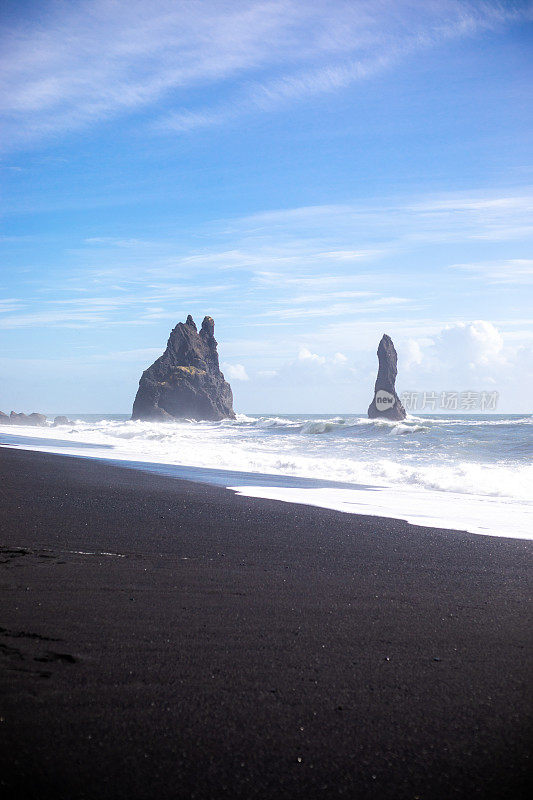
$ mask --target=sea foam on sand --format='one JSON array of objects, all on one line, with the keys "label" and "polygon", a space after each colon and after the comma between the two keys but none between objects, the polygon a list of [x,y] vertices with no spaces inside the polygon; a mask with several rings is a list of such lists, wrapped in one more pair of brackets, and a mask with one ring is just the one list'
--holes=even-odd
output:
[{"label": "sea foam on sand", "polygon": [[331,488],[299,488],[256,486],[230,486],[240,495],[322,507],[343,512],[374,516],[399,518],[416,525],[455,530],[466,530],[472,533],[512,538],[533,539],[533,509],[482,495],[468,495],[449,492],[443,493],[412,489],[408,490],[383,487]]},{"label": "sea foam on sand", "polygon": [[72,425],[54,429],[0,426],[0,444],[42,451],[113,460],[128,466],[228,487],[244,495],[307,504],[353,513],[404,519],[414,524],[470,531],[474,533],[529,539],[533,538],[533,521],[531,444],[533,428],[532,417],[502,416],[411,418],[398,423],[355,416],[240,416],[236,419],[213,423],[184,420],[167,423],[131,421],[124,415],[78,417]]}]

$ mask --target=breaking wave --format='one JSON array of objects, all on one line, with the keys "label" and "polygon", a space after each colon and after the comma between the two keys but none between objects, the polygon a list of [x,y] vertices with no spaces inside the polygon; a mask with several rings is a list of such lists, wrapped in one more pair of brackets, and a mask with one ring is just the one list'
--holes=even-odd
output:
[{"label": "breaking wave", "polygon": [[[186,467],[262,476],[283,476],[341,483],[350,486],[375,487],[407,493],[423,493],[435,503],[439,497],[488,498],[517,505],[529,503],[533,483],[532,448],[533,417],[498,416],[476,417],[408,417],[405,421],[371,420],[360,416],[250,415],[239,414],[236,419],[213,423],[192,421],[158,422],[131,421],[124,416],[80,416],[72,425],[59,428],[30,428],[3,426],[1,441],[37,449],[148,464]],[[397,495],[388,512],[393,517],[397,511]]]}]

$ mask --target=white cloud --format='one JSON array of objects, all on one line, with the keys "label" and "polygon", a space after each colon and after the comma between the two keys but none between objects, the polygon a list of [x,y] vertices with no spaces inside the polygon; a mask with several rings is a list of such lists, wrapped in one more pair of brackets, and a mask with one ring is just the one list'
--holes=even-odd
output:
[{"label": "white cloud", "polygon": [[186,110],[175,112],[159,119],[155,125],[157,130],[180,133],[228,122],[244,115],[259,111],[266,112],[290,105],[297,101],[340,90],[371,76],[389,67],[394,60],[392,51],[386,56],[380,54],[364,61],[349,62],[341,65],[333,65],[288,75],[280,79],[253,84],[223,105],[205,108],[198,111]]},{"label": "white cloud", "polygon": [[[331,242],[337,242],[337,253],[357,248],[349,246],[356,244],[362,259],[380,258],[400,249],[439,242],[484,241],[505,241],[529,237],[533,231],[533,196],[531,189],[525,188],[519,192],[489,191],[456,192],[433,197],[422,197],[414,201],[412,197],[383,198],[377,203],[373,202],[319,206],[313,206],[267,211],[233,221],[233,229],[245,236],[258,238],[267,232],[280,243],[304,242],[309,253],[314,251],[318,257],[328,240],[318,238],[329,230]],[[371,249],[364,247],[371,237],[373,245]]]},{"label": "white cloud", "polygon": [[261,376],[275,379],[282,386],[311,386],[329,381],[346,380],[354,371],[347,357],[342,353],[338,352],[332,355],[326,355],[313,352],[306,346],[301,346],[296,357],[281,364],[276,371],[264,371]]},{"label": "white cloud", "polygon": [[443,364],[449,364],[453,367],[459,364],[467,364],[469,369],[473,369],[495,366],[505,362],[503,337],[498,329],[490,322],[479,320],[469,323],[463,322],[448,326],[435,338],[433,346],[436,358]]},{"label": "white cloud", "polygon": [[446,326],[431,336],[398,343],[399,361],[399,381],[403,389],[411,389],[421,391],[481,391],[489,389],[500,391],[505,406],[512,409],[520,409],[526,406],[533,391],[533,349],[527,340],[519,341],[507,336],[494,323],[484,320],[461,322]]},{"label": "white cloud", "polygon": [[[237,387],[237,400],[240,407],[251,412],[263,413],[267,411],[318,412],[322,409],[340,412],[355,408],[359,374],[350,358],[340,352],[326,352],[309,347],[305,342],[285,341],[285,346],[277,347],[277,356],[273,364],[272,352],[250,353],[250,382]],[[283,357],[283,352],[292,351],[292,357]],[[364,402],[358,404],[357,409],[363,408]]]},{"label": "white cloud", "polygon": [[154,103],[171,89],[192,87],[206,81],[218,81],[281,56],[278,40],[294,23],[294,9],[286,8],[279,2],[246,3],[237,1],[230,6],[214,2],[155,0],[149,6],[141,0],[124,3],[111,0],[86,0],[69,6],[50,1],[33,24],[27,18],[17,28],[4,28],[3,44],[5,87],[4,106],[20,135],[32,136],[29,126],[33,119],[37,135],[70,129]]},{"label": "white cloud", "polygon": [[[366,291],[349,291],[327,292],[322,292],[318,291],[304,295],[297,295],[290,298],[290,302],[296,304],[318,303],[322,304],[327,301],[342,300],[354,300],[364,298],[372,298],[375,293]],[[345,282],[348,282],[348,276],[345,276]]]},{"label": "white cloud", "polygon": [[241,364],[233,364],[225,363],[221,365],[227,379],[231,381],[242,381],[244,382],[249,381],[249,377],[244,366]]},{"label": "white cloud", "polygon": [[22,301],[14,298],[7,298],[3,299],[0,299],[0,314],[10,313],[19,309],[24,305]]},{"label": "white cloud", "polygon": [[408,339],[403,349],[403,364],[406,369],[410,369],[412,366],[420,364],[423,360],[423,356],[421,346],[419,342],[412,339]]},{"label": "white cloud", "polygon": [[464,271],[471,274],[474,278],[480,278],[484,281],[494,284],[528,284],[533,283],[533,259],[506,259],[508,260],[496,261],[453,264],[450,268]]},{"label": "white cloud", "polygon": [[[358,397],[359,385],[367,386],[374,380],[377,368],[376,347],[383,333],[387,332],[392,336],[398,353],[398,390],[437,391],[498,389],[505,400],[503,408],[511,410],[521,407],[515,402],[515,390],[520,386],[529,387],[529,393],[533,392],[533,332],[527,328],[528,320],[518,320],[495,322],[484,320],[446,324],[443,320],[418,317],[414,321],[403,318],[393,321],[363,319],[334,322],[306,335],[308,352],[318,354],[342,344],[349,359],[343,365],[347,370],[329,374],[332,392],[343,385],[347,375],[356,376],[359,383],[354,383],[352,391]],[[318,362],[309,360],[308,364],[318,374]],[[358,408],[364,398],[361,393]]]},{"label": "white cloud", "polygon": [[26,313],[7,316],[0,318],[0,329],[13,329],[25,327],[35,327],[35,328],[52,326],[57,327],[79,328],[88,327],[105,321],[105,317],[101,314],[78,311],[67,311],[63,312],[55,310],[48,312],[42,312]]},{"label": "white cloud", "polygon": [[327,252],[321,252],[316,254],[316,257],[322,259],[330,259],[334,261],[351,262],[361,260],[367,260],[381,255],[381,251],[377,250],[367,250],[369,249],[357,251],[353,250],[339,250]]},{"label": "white cloud", "polygon": [[301,348],[298,354],[298,362],[306,366],[310,366],[314,367],[319,366],[323,366],[326,362],[326,357],[311,353],[309,349],[305,348]]},{"label": "white cloud", "polygon": [[138,363],[151,363],[162,354],[164,347],[162,346],[158,348],[140,348],[129,350],[113,351],[108,353],[92,354],[86,359],[93,362],[108,361],[118,363],[131,362]]},{"label": "white cloud", "polygon": [[334,354],[333,359],[333,363],[336,364],[346,364],[348,360],[346,356],[342,353],[338,352]]},{"label": "white cloud", "polygon": [[141,248],[149,247],[153,248],[161,245],[161,243],[134,238],[123,239],[112,237],[89,237],[84,240],[84,244],[99,246],[125,248],[134,248],[137,250]]},{"label": "white cloud", "polygon": [[[176,132],[220,123],[246,112],[263,112],[308,97],[339,90],[383,69],[412,50],[432,47],[451,37],[465,37],[528,15],[526,9],[506,8],[494,0],[480,4],[469,0],[449,0],[420,4],[414,10],[409,0],[385,0],[377,5],[366,0],[337,0],[326,5],[318,0],[302,3],[297,0],[233,0],[232,4],[209,0],[128,0],[84,0],[71,4],[50,0],[38,4],[38,14],[26,9],[20,23],[4,24],[1,44],[4,55],[0,67],[3,73],[4,141],[13,147],[147,108],[154,109],[164,99],[172,113],[160,114],[159,125]],[[199,87],[216,86],[226,99],[212,108],[198,108],[195,95]],[[230,78],[236,85],[228,95],[226,83]]]},{"label": "white cloud", "polygon": [[267,311],[263,312],[262,316],[269,318],[275,318],[287,320],[318,319],[332,317],[345,317],[350,315],[382,313],[383,308],[399,306],[414,309],[415,305],[406,298],[390,297],[379,297],[367,299],[361,299],[360,294],[356,293],[350,302],[324,304],[329,298],[325,296],[306,296],[306,305],[294,305],[299,302],[303,302],[301,298],[287,297],[283,300],[283,304],[290,307],[280,307],[277,303],[272,303],[272,307]]},{"label": "white cloud", "polygon": [[[528,13],[514,9],[505,9],[499,4],[487,2],[481,6],[466,0],[443,0],[439,3],[426,3],[419,6],[414,15],[409,2],[384,2],[377,7],[364,0],[352,0],[348,2],[329,3],[325,13],[316,14],[320,7],[310,3],[306,10],[300,3],[303,18],[307,22],[305,11],[314,8],[310,20],[322,31],[318,41],[329,56],[327,63],[292,71],[280,77],[253,82],[224,103],[195,110],[184,109],[161,118],[156,125],[161,129],[176,132],[182,132],[226,122],[255,111],[270,111],[289,106],[298,101],[341,90],[389,68],[408,55],[427,48],[434,47],[448,39],[466,37],[501,25]],[[302,34],[313,41],[315,34],[303,27]],[[315,45],[315,55],[322,50]],[[302,36],[299,45],[305,47]]]},{"label": "white cloud", "polygon": [[[384,198],[380,203],[308,207],[273,211],[232,220],[230,228],[225,220],[205,225],[214,243],[212,249],[196,250],[179,242],[134,240],[94,235],[78,248],[65,253],[69,271],[47,274],[44,287],[35,286],[36,297],[25,297],[25,309],[8,297],[0,307],[3,328],[48,326],[124,325],[133,318],[137,324],[151,324],[163,319],[174,320],[187,312],[203,313],[206,307],[219,318],[228,313],[237,295],[243,298],[242,324],[302,326],[307,320],[317,322],[309,340],[336,350],[343,339],[337,330],[354,328],[356,316],[384,318],[390,325],[419,328],[420,310],[427,309],[423,326],[427,335],[446,322],[430,295],[442,287],[450,291],[450,267],[433,243],[462,243],[470,254],[481,236],[498,238],[501,231],[513,229],[520,238],[526,238],[533,212],[533,194],[463,192],[432,198]],[[504,242],[508,256],[500,261],[473,261],[453,265],[454,288],[467,298],[473,279],[490,283],[524,284],[532,275],[533,261],[512,256],[524,246]],[[354,261],[344,257],[346,253],[359,255]],[[363,245],[380,242],[374,250]],[[380,259],[378,266],[364,261]]]}]

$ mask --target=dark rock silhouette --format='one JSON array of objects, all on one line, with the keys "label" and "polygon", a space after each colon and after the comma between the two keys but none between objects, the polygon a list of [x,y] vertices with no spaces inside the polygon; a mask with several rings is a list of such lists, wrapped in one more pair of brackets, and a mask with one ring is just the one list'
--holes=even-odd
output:
[{"label": "dark rock silhouette", "polygon": [[375,385],[374,397],[368,409],[368,418],[385,418],[391,420],[402,420],[406,418],[406,412],[395,390],[395,384],[397,373],[397,354],[391,338],[385,333],[379,344],[377,352],[379,364],[378,373]]},{"label": "dark rock silhouette", "polygon": [[10,424],[18,425],[37,426],[46,426],[47,420],[45,415],[34,412],[29,415],[22,413],[17,413],[11,410],[10,419]]},{"label": "dark rock silhouette", "polygon": [[171,333],[164,353],[142,375],[132,411],[132,419],[153,420],[169,420],[182,417],[200,420],[220,420],[226,418],[235,418],[231,388],[220,371],[216,341],[214,337],[214,320],[206,315],[199,333],[190,314],[185,323],[178,323]]},{"label": "dark rock silhouette", "polygon": [[53,427],[66,425],[70,425],[75,424],[65,416],[60,415],[54,418]]},{"label": "dark rock silhouette", "polygon": [[6,414],[5,413],[0,411],[0,424],[5,425],[10,424],[10,417]]}]

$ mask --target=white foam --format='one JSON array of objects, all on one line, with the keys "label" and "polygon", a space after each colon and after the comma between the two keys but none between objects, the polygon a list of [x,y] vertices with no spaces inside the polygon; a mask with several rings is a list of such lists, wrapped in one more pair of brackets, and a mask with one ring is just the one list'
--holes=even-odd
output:
[{"label": "white foam", "polygon": [[232,490],[243,496],[316,506],[341,512],[400,519],[420,526],[466,531],[477,534],[533,540],[533,507],[516,506],[483,496],[467,496],[451,493],[442,493],[413,490],[409,491],[386,488],[294,488],[274,486],[230,486]]},{"label": "white foam", "polygon": [[[518,425],[526,425],[529,433],[532,417],[515,420],[447,420],[443,422],[411,416],[401,423],[363,418],[326,418],[320,419],[238,416],[236,421],[215,423],[183,421],[164,423],[106,419],[96,421],[78,420],[71,426],[52,428],[0,426],[6,440],[26,449],[132,462],[227,471],[227,484],[244,491],[236,472],[256,474],[272,476],[272,499],[286,499],[340,510],[400,518],[421,524],[532,539],[531,496],[533,465],[524,458],[495,458],[486,462],[467,449],[479,433],[448,434],[456,422],[478,432],[481,425],[503,425],[520,430],[519,443],[527,445],[527,437]],[[317,479],[328,482],[348,484],[345,489],[302,489],[280,488],[280,476]],[[356,489],[349,484],[372,486],[373,490]],[[491,446],[497,449],[500,440],[496,438]],[[489,426],[481,435],[483,445]]]}]

